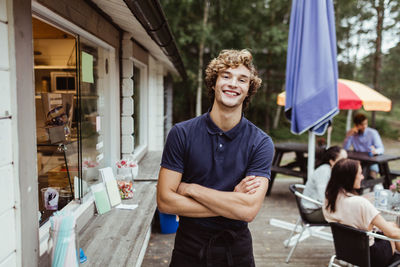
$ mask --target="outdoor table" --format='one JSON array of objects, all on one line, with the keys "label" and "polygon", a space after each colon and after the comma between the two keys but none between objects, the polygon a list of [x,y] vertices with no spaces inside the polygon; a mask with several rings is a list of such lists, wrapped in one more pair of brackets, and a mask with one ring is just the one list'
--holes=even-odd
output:
[{"label": "outdoor table", "polygon": [[[305,184],[307,180],[307,161],[308,145],[303,143],[288,142],[286,143],[275,143],[275,152],[271,168],[271,178],[268,189],[267,195],[270,195],[272,189],[273,183],[277,173],[279,173],[291,176],[299,177],[303,179],[303,183]],[[295,160],[285,165],[281,165],[281,161],[284,154],[294,152],[296,155]],[[322,147],[316,147],[316,159],[319,157],[320,153],[324,148]]]},{"label": "outdoor table", "polygon": [[399,206],[395,207],[390,204],[389,207],[384,207],[376,206],[375,203],[375,196],[374,192],[369,192],[361,196],[369,200],[373,205],[374,203],[375,208],[382,213],[382,217],[383,216],[387,219],[390,217],[395,217],[396,219],[396,223],[400,228],[400,208]]},{"label": "outdoor table", "polygon": [[[400,159],[400,155],[390,155],[386,154],[378,155],[370,157],[367,152],[362,152],[348,151],[348,158],[358,160],[360,161],[362,166],[365,179],[362,182],[362,188],[372,188],[376,184],[383,183],[384,188],[388,189],[391,184],[392,180],[397,175],[390,171],[389,164],[390,161],[396,160]],[[367,168],[373,164],[378,164],[379,168],[380,175],[381,177],[377,179],[368,179],[368,172],[369,168]]]}]

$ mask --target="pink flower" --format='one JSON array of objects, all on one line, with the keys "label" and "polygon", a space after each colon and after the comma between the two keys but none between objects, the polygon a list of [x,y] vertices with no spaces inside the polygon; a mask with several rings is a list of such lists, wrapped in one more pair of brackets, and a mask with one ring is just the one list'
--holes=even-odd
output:
[{"label": "pink flower", "polygon": [[133,160],[129,159],[122,159],[116,162],[117,169],[118,168],[133,168],[137,167],[137,162]]}]

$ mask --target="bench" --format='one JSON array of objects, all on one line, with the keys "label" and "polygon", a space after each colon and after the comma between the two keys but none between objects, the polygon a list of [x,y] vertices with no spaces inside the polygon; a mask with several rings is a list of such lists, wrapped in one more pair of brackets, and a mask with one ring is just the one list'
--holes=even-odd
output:
[{"label": "bench", "polygon": [[299,177],[305,179],[307,177],[307,173],[303,171],[299,171],[286,168],[287,167],[271,166],[271,171],[274,172],[284,174],[291,176]]}]

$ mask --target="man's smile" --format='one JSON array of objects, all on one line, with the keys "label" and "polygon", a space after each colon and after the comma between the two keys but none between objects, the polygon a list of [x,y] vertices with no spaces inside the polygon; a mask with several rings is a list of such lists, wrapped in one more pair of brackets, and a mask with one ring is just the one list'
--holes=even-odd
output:
[{"label": "man's smile", "polygon": [[239,93],[234,91],[228,90],[223,90],[223,93],[228,95],[231,96],[237,96],[241,94]]}]

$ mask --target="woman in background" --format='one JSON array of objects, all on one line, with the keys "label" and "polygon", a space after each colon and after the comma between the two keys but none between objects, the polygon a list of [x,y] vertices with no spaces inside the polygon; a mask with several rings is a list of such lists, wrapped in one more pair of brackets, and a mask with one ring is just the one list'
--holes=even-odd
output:
[{"label": "woman in background", "polygon": [[[313,173],[310,178],[307,180],[303,194],[313,199],[323,203],[325,199],[325,191],[328,183],[331,176],[331,169],[335,163],[339,160],[343,158],[347,158],[347,152],[343,149],[338,146],[332,146],[324,152],[321,162],[317,169]],[[321,207],[309,201],[302,199],[302,205],[305,211],[307,219],[312,222],[317,223],[322,223],[326,222],[323,215]]]},{"label": "woman in background", "polygon": [[[385,236],[396,239],[400,239],[400,230],[395,223],[388,222],[380,215],[378,211],[369,200],[357,194],[356,190],[360,188],[361,182],[364,178],[359,161],[348,159],[342,159],[336,163],[332,170],[332,174],[326,190],[326,195],[325,204],[323,208],[323,213],[327,222],[336,222],[354,227],[361,230],[370,231],[375,227],[379,228]],[[376,267],[387,266],[392,260],[395,250],[400,251],[400,243],[370,237],[370,252],[371,266]]]}]

